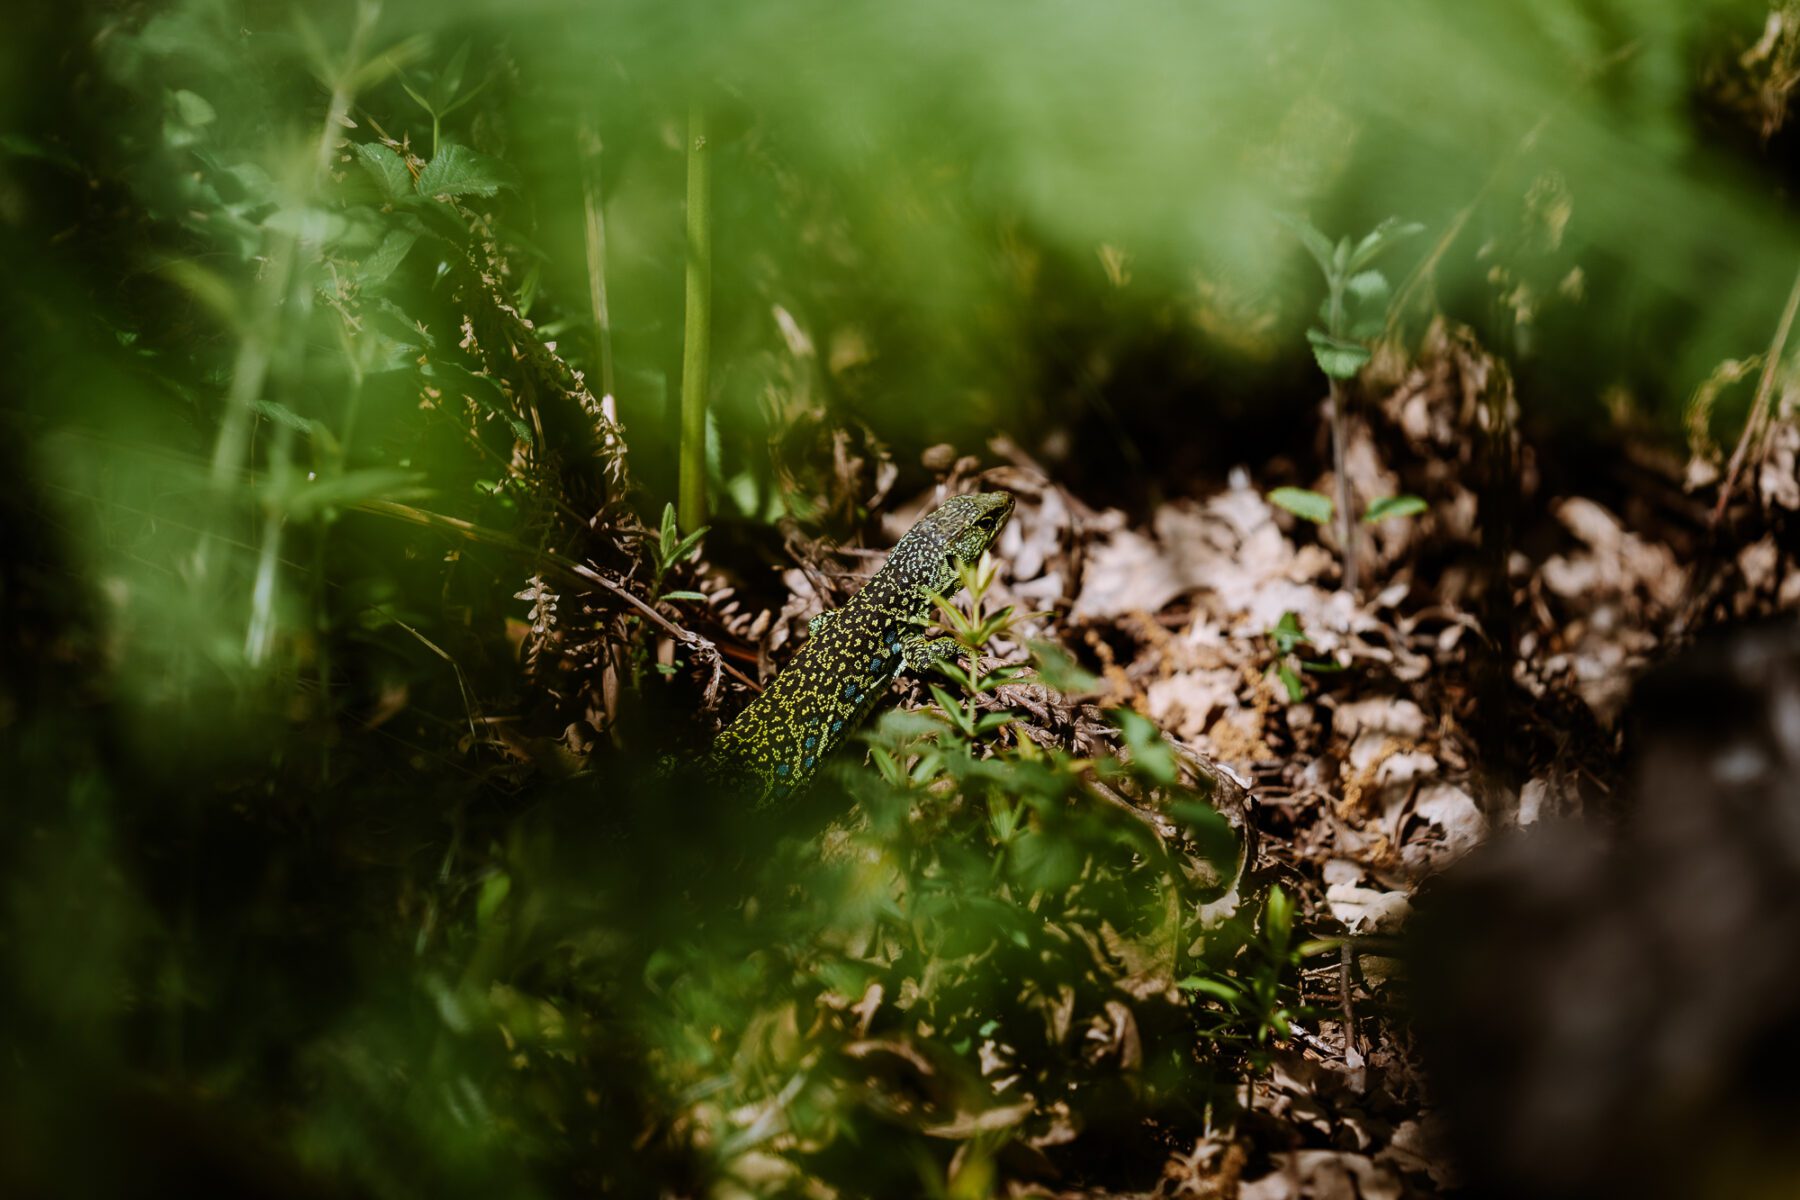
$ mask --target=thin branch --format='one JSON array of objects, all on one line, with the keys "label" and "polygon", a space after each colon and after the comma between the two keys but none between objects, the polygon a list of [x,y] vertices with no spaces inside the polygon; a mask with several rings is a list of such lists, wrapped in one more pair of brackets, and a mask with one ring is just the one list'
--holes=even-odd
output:
[{"label": "thin branch", "polygon": [[1710,519],[1710,528],[1715,530],[1722,519],[1751,446],[1760,442],[1764,431],[1772,417],[1774,385],[1800,302],[1800,273],[1797,273],[1764,362],[1754,399],[1743,430],[1735,448]]}]

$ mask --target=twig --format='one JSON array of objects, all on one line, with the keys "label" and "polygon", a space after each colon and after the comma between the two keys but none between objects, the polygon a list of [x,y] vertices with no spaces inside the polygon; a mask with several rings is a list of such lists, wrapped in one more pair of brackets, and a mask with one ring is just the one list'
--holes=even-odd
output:
[{"label": "twig", "polygon": [[1337,1060],[1344,1057],[1344,1053],[1318,1035],[1305,1029],[1291,1020],[1287,1021],[1287,1028],[1294,1039],[1327,1059]]},{"label": "twig", "polygon": [[1764,430],[1771,419],[1774,384],[1800,301],[1800,273],[1797,273],[1764,362],[1754,399],[1743,430],[1735,448],[1709,522],[1709,530],[1715,531],[1721,521],[1751,446],[1760,441]]},{"label": "twig", "polygon": [[407,632],[452,668],[464,704],[472,745],[479,744],[480,736],[476,728],[473,703],[462,671],[456,659],[420,631],[400,618],[390,607],[372,607],[369,611],[378,612]]}]

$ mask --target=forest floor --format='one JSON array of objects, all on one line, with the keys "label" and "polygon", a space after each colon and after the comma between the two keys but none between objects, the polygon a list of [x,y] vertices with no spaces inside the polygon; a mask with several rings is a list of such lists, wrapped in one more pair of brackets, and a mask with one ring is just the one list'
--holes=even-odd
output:
[{"label": "forest floor", "polygon": [[[939,447],[940,488],[887,515],[894,536],[946,494],[1000,487],[1019,504],[997,547],[996,600],[1036,613],[1023,632],[1060,644],[1094,673],[1091,693],[1059,696],[1026,686],[1003,688],[996,702],[1040,726],[1031,736],[1084,750],[1081,715],[1124,705],[1148,716],[1181,751],[1217,765],[1245,789],[1253,855],[1239,891],[1249,897],[1277,884],[1298,902],[1297,927],[1341,943],[1302,968],[1299,999],[1317,1021],[1295,1024],[1246,1087],[1240,1119],[1167,1158],[1153,1196],[1385,1198],[1437,1194],[1456,1182],[1409,1022],[1402,939],[1421,887],[1498,831],[1603,810],[1624,780],[1618,720],[1640,672],[1705,619],[1793,608],[1800,581],[1770,535],[1702,563],[1710,513],[1682,480],[1682,463],[1644,458],[1625,487],[1601,481],[1606,496],[1549,493],[1536,449],[1520,441],[1505,373],[1467,337],[1437,326],[1414,365],[1398,371],[1353,427],[1347,462],[1357,493],[1366,499],[1409,491],[1426,499],[1425,512],[1362,527],[1363,596],[1345,593],[1331,533],[1269,503],[1262,463],[1237,468],[1223,488],[1158,504],[1146,522],[1082,503],[1015,443],[987,446],[991,469]],[[793,598],[780,614],[743,612],[726,602],[725,620],[768,658],[844,585],[827,578],[832,555],[786,573]],[[1761,507],[1785,507],[1782,461],[1747,484]],[[1508,545],[1503,603],[1494,604],[1492,546]],[[1497,513],[1482,493],[1486,487],[1523,497],[1517,511]],[[1104,1194],[1015,1183],[1015,1194],[1074,1196]],[[1023,646],[1000,644],[994,663],[1024,661]],[[1792,456],[1785,424],[1767,453]],[[1716,608],[1726,575],[1735,608]],[[922,686],[904,704],[930,705]]]}]

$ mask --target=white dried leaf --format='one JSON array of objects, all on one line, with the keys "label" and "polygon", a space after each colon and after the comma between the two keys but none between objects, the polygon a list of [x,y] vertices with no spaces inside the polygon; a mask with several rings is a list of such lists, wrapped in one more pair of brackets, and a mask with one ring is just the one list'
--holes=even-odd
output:
[{"label": "white dried leaf", "polygon": [[1340,735],[1353,739],[1366,730],[1417,741],[1424,737],[1427,725],[1425,714],[1414,701],[1393,697],[1373,697],[1338,705],[1335,710],[1334,729]]},{"label": "white dried leaf", "polygon": [[1326,898],[1331,913],[1354,933],[1395,932],[1401,927],[1411,912],[1410,901],[1404,893],[1381,891],[1352,884],[1338,884],[1328,887]]},{"label": "white dried leaf", "polygon": [[1271,1155],[1276,1168],[1269,1176],[1241,1183],[1237,1193],[1241,1200],[1400,1200],[1405,1195],[1401,1179],[1394,1169],[1360,1154],[1321,1149]]},{"label": "white dried leaf", "polygon": [[1149,716],[1159,724],[1185,739],[1196,739],[1209,728],[1218,714],[1238,707],[1237,692],[1240,679],[1239,672],[1229,667],[1183,673],[1152,682],[1147,688],[1146,699]]},{"label": "white dried leaf", "polygon": [[1449,783],[1437,782],[1423,788],[1414,806],[1414,812],[1441,832],[1442,842],[1430,855],[1430,866],[1440,869],[1472,850],[1488,835],[1488,821],[1475,802],[1465,791]]}]

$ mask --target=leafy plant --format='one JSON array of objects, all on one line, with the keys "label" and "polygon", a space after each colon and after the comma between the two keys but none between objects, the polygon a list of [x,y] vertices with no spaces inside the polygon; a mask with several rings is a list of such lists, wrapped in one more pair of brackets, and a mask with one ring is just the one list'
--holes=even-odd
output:
[{"label": "leafy plant", "polygon": [[1413,516],[1426,512],[1429,506],[1423,498],[1409,494],[1375,498],[1367,505],[1361,519],[1366,524],[1372,524],[1388,518]]},{"label": "leafy plant", "polygon": [[[1292,487],[1280,487],[1270,491],[1268,498],[1271,503],[1311,523],[1322,525],[1330,523],[1338,507],[1332,499],[1316,491]],[[1366,506],[1360,519],[1365,524],[1373,524],[1391,517],[1413,516],[1428,511],[1429,505],[1422,497],[1408,494],[1375,498]]]},{"label": "leafy plant", "polygon": [[1267,634],[1276,657],[1271,669],[1283,685],[1291,703],[1297,703],[1306,696],[1302,672],[1321,674],[1343,671],[1344,667],[1333,660],[1306,656],[1301,653],[1302,648],[1310,645],[1295,612],[1287,611]]},{"label": "leafy plant", "polygon": [[1013,632],[1021,623],[1039,614],[1017,614],[1011,604],[990,612],[986,598],[996,578],[998,567],[992,556],[984,553],[977,563],[959,566],[959,584],[969,597],[966,609],[938,595],[933,598],[944,628],[962,650],[963,663],[947,659],[937,663],[937,670],[962,687],[963,697],[960,703],[938,684],[929,685],[934,698],[959,731],[972,740],[1010,725],[1012,717],[1004,712],[978,712],[982,700],[1023,675],[1023,668],[1004,664],[983,671],[981,652],[999,634]]},{"label": "leafy plant", "polygon": [[[1354,244],[1348,236],[1334,243],[1303,218],[1283,216],[1282,221],[1295,233],[1317,264],[1326,281],[1327,295],[1318,311],[1323,327],[1313,326],[1306,333],[1317,364],[1327,377],[1330,391],[1330,425],[1337,496],[1335,503],[1319,493],[1288,488],[1272,493],[1270,501],[1322,526],[1336,513],[1345,589],[1354,594],[1359,588],[1354,526],[1350,514],[1350,488],[1345,464],[1347,381],[1354,380],[1372,356],[1367,341],[1382,329],[1392,288],[1385,275],[1371,264],[1395,243],[1424,229],[1389,217]],[[1396,514],[1393,501],[1417,502],[1417,497],[1390,498],[1390,507],[1379,516],[1365,516],[1366,521]]]},{"label": "leafy plant", "polygon": [[662,600],[705,601],[705,595],[697,591],[685,590],[663,591],[663,584],[670,570],[693,556],[709,527],[701,526],[684,535],[679,531],[674,504],[665,504],[654,546],[651,594]]},{"label": "leafy plant", "polygon": [[423,74],[416,82],[403,76],[401,82],[406,93],[430,116],[432,125],[432,153],[435,160],[439,154],[442,121],[465,106],[486,88],[488,80],[484,79],[472,87],[464,88],[472,44],[465,40],[442,66]]},{"label": "leafy plant", "polygon": [[1210,971],[1185,977],[1177,985],[1197,1000],[1211,1000],[1209,1035],[1222,1040],[1247,1040],[1260,1049],[1271,1041],[1291,1039],[1295,1020],[1311,1020],[1319,1010],[1302,1002],[1294,979],[1302,959],[1335,948],[1337,942],[1325,939],[1296,941],[1293,900],[1279,884],[1270,888],[1254,933],[1246,939],[1242,952],[1230,971]]}]

